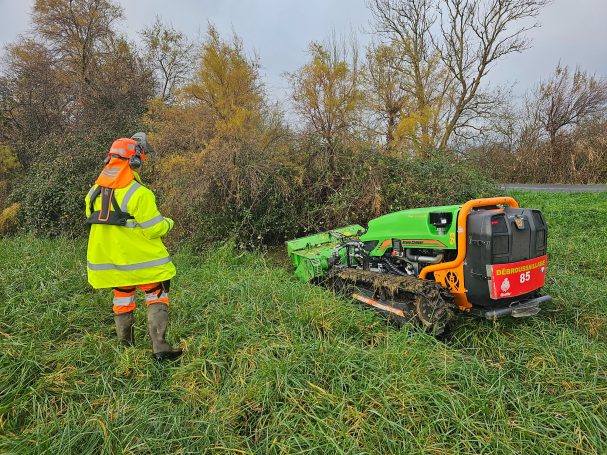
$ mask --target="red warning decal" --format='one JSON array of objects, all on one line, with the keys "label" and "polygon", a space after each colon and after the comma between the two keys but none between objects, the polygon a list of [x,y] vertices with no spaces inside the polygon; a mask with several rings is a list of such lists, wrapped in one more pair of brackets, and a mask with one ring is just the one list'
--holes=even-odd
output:
[{"label": "red warning decal", "polygon": [[533,291],[544,286],[547,266],[547,256],[543,256],[518,262],[506,264],[496,264],[488,266],[488,272],[491,279],[490,284],[490,293],[492,299],[499,299],[519,296]]}]

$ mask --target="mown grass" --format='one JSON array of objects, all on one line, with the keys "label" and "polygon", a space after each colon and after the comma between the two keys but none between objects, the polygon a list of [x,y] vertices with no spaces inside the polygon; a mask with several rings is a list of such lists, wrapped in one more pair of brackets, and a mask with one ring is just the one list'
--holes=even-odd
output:
[{"label": "mown grass", "polygon": [[548,291],[556,298],[534,319],[489,322],[460,316],[452,338],[445,344],[412,329],[397,330],[371,312],[335,298],[330,292],[296,282],[288,271],[274,267],[261,255],[236,254],[227,246],[201,258],[184,250],[175,255],[179,271],[172,293],[170,338],[185,347],[184,359],[173,366],[153,364],[145,327],[145,307],[137,310],[137,347],[124,349],[114,341],[109,292],[92,291],[85,282],[85,243],[24,237],[2,240],[0,247],[0,452],[6,453],[478,453],[607,453],[607,246],[607,195],[555,195],[516,193],[522,205],[542,208],[550,224]]}]

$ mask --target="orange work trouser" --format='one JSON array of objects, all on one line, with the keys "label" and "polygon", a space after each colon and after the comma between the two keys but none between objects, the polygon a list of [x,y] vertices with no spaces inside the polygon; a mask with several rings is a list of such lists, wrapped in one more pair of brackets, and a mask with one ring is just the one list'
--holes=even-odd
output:
[{"label": "orange work trouser", "polygon": [[145,294],[147,304],[163,303],[168,305],[169,280],[165,282],[159,282],[128,287],[113,288],[114,297],[113,300],[113,312],[116,314],[128,313],[134,311],[136,307],[136,289],[142,290]]}]

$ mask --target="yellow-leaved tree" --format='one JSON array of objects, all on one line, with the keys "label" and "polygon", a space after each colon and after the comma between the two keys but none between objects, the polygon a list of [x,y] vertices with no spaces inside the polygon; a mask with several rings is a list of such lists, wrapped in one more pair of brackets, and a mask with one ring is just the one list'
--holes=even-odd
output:
[{"label": "yellow-leaved tree", "polygon": [[174,98],[170,104],[160,97],[149,102],[145,120],[153,132],[151,137],[160,153],[199,152],[214,142],[235,140],[253,134],[259,129],[262,122],[263,93],[258,71],[259,67],[256,58],[248,58],[244,51],[242,41],[236,35],[230,40],[223,39],[214,26],[209,25],[206,37],[200,48],[197,67],[192,78],[180,87],[173,87]]},{"label": "yellow-leaved tree", "polygon": [[193,82],[185,87],[185,94],[205,107],[212,116],[216,136],[225,137],[239,136],[259,126],[263,98],[261,84],[259,78],[259,65],[256,58],[247,58],[243,49],[242,41],[235,35],[230,42],[222,39],[215,27],[209,26],[207,34],[207,38],[203,44],[200,64]]},{"label": "yellow-leaved tree", "polygon": [[288,132],[277,114],[267,107],[259,77],[257,59],[248,57],[239,38],[235,36],[230,40],[223,39],[214,26],[210,26],[200,49],[199,62],[191,81],[175,92],[174,100],[170,104],[161,98],[150,101],[146,121],[154,132],[152,139],[159,154],[165,156],[160,163],[160,172],[153,173],[161,177],[155,182],[163,195],[163,210],[176,219],[176,236],[194,239],[225,239],[227,235],[234,235],[241,244],[252,244],[278,236],[282,240],[284,231],[292,232],[294,221],[288,226],[283,221],[296,219],[291,198],[295,192],[295,183],[300,174],[299,168],[286,158],[291,157]]},{"label": "yellow-leaved tree", "polygon": [[345,46],[339,46],[334,41],[327,44],[312,42],[309,49],[311,60],[289,76],[292,87],[292,94],[295,110],[309,130],[313,131],[320,138],[327,157],[328,166],[331,173],[335,173],[337,146],[341,143],[348,141],[359,117],[362,98],[362,91],[360,87],[360,73],[357,62],[357,52],[354,46],[349,56]]}]

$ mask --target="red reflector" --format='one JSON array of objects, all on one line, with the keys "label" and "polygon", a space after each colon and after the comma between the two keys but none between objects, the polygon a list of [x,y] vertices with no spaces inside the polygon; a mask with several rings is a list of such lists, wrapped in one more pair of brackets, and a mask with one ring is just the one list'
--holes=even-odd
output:
[{"label": "red reflector", "polygon": [[498,220],[492,220],[491,223],[492,225],[496,225],[500,223],[499,222]]}]

